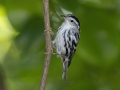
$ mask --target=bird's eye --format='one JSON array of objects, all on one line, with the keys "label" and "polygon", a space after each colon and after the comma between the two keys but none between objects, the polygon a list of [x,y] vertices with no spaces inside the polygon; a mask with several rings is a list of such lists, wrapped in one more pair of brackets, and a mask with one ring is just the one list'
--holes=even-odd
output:
[{"label": "bird's eye", "polygon": [[73,20],[70,21],[73,22]]}]

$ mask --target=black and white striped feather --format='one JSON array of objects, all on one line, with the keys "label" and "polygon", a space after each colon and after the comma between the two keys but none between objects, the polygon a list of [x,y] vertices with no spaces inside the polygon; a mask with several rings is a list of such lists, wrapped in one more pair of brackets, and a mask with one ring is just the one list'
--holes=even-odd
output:
[{"label": "black and white striped feather", "polygon": [[65,82],[67,73],[67,69],[70,65],[72,60],[72,58],[76,50],[76,48],[80,38],[80,24],[78,19],[74,16],[70,14],[68,14],[65,18],[65,20],[59,28],[57,34],[55,38],[52,42],[56,50],[57,54],[61,57],[63,64],[63,73],[62,78]]}]

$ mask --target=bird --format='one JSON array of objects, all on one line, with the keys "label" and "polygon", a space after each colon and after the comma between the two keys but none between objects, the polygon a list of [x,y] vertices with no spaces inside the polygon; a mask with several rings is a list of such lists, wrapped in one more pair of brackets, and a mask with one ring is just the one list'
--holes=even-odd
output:
[{"label": "bird", "polygon": [[67,70],[71,63],[73,57],[76,51],[77,46],[80,39],[80,23],[77,17],[72,14],[69,14],[65,15],[61,15],[61,16],[64,20],[64,21],[58,29],[58,31],[57,31],[55,39],[52,42],[53,48],[55,48],[57,54],[61,59],[63,63],[62,68],[63,66],[62,80],[65,81],[66,81],[67,75]]}]

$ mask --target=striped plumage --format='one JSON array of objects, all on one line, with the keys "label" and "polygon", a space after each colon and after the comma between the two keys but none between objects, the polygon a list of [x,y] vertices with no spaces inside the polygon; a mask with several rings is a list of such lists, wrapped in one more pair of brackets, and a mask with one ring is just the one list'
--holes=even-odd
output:
[{"label": "striped plumage", "polygon": [[56,50],[57,54],[61,57],[63,64],[63,72],[62,79],[65,81],[66,80],[67,68],[70,66],[72,58],[76,50],[77,45],[80,38],[80,25],[79,21],[76,17],[71,14],[66,15],[68,16],[63,16],[62,14],[62,16],[65,20],[62,24],[58,29],[58,30],[57,34],[55,38],[52,42]]}]

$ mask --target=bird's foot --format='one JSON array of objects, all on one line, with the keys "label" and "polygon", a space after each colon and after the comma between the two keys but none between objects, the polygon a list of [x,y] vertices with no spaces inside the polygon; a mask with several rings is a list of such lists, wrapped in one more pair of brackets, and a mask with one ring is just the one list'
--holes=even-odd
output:
[{"label": "bird's foot", "polygon": [[50,54],[55,55],[57,54],[53,52],[53,48],[51,46],[50,50],[51,48],[51,53],[50,51],[48,52],[43,53],[45,54]]},{"label": "bird's foot", "polygon": [[44,33],[48,31],[48,33],[49,31],[51,35],[54,36],[54,31],[53,33],[52,28],[50,28],[45,30],[44,29]]}]

